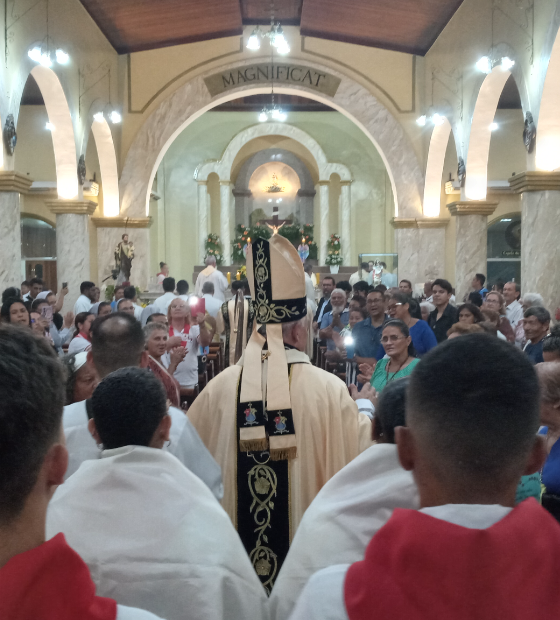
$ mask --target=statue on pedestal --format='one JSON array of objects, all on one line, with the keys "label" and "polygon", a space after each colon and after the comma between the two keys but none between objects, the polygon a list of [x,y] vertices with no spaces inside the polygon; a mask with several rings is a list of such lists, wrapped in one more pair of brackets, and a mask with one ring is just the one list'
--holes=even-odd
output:
[{"label": "statue on pedestal", "polygon": [[122,240],[117,245],[114,253],[116,269],[118,270],[117,285],[130,281],[132,262],[134,255],[134,245],[129,239],[128,234],[122,234]]}]

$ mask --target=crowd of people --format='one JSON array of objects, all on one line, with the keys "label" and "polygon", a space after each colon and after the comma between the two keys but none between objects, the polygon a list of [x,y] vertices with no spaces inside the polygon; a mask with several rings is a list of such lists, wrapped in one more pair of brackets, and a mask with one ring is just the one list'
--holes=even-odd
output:
[{"label": "crowd of people", "polygon": [[[190,294],[187,280],[174,281],[165,262],[158,277],[163,295],[143,307],[133,285],[115,286],[114,299],[100,302],[100,289],[92,282],[83,282],[73,312],[61,313],[68,288],[50,292],[39,278],[2,292],[0,335],[0,619],[5,620],[82,618],[86,620],[242,620],[409,618],[554,618],[559,595],[555,584],[560,546],[560,331],[537,293],[522,293],[517,282],[497,283],[488,291],[484,274],[473,275],[472,290],[458,304],[451,284],[445,278],[425,283],[422,296],[415,296],[410,280],[372,286],[366,265],[348,282],[324,276],[317,302],[309,268],[286,239],[278,235],[253,242],[247,257],[247,280],[233,282],[230,301],[227,281],[210,258]],[[225,349],[224,370],[209,382],[186,411],[181,408],[182,393],[197,387],[200,357],[220,338]]]}]

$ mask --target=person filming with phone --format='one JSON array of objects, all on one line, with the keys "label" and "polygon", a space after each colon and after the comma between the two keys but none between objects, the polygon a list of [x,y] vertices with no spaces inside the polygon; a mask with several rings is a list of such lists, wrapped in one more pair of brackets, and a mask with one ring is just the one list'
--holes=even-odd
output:
[{"label": "person filming with phone", "polygon": [[168,352],[161,356],[161,361],[165,367],[169,369],[171,359],[169,351],[178,346],[183,346],[186,350],[184,358],[177,366],[173,375],[182,388],[194,389],[198,383],[198,354],[199,346],[206,347],[211,343],[212,335],[205,325],[205,308],[204,299],[193,298],[192,303],[188,303],[180,298],[176,298],[170,303],[168,311],[169,334],[168,345]]}]

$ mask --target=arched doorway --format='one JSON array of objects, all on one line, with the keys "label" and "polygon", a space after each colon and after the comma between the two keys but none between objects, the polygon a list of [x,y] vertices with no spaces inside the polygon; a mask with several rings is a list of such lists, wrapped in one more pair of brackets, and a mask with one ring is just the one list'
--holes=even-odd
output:
[{"label": "arched doorway", "polygon": [[493,221],[488,225],[487,238],[487,281],[491,285],[499,281],[503,282],[514,281],[521,284],[521,213],[513,212],[502,216]]}]

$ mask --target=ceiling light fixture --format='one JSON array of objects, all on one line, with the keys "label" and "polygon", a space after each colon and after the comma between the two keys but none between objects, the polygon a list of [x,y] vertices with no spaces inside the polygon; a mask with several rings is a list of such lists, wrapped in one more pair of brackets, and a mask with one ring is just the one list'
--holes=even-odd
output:
[{"label": "ceiling light fixture", "polygon": [[69,60],[69,54],[68,54],[63,50],[59,48],[60,49],[57,49],[55,53],[57,62],[62,65],[68,64]]},{"label": "ceiling light fixture", "polygon": [[506,56],[499,58],[501,59],[491,58],[487,56],[483,56],[478,60],[476,64],[476,68],[481,72],[485,74],[489,74],[495,67],[499,65],[503,71],[509,71],[515,65],[515,61],[510,58]]},{"label": "ceiling light fixture", "polygon": [[109,117],[111,121],[113,124],[117,124],[121,122],[122,121],[122,117],[120,113],[118,111],[114,110],[110,113]]},{"label": "ceiling light fixture", "polygon": [[104,118],[104,113],[101,111],[96,113],[93,116],[94,121],[99,122],[103,122]]},{"label": "ceiling light fixture", "polygon": [[443,124],[445,121],[445,116],[443,116],[437,113],[436,113],[432,115],[431,120],[433,124],[438,126]]},{"label": "ceiling light fixture", "polygon": [[261,42],[265,37],[269,39],[271,47],[276,48],[277,52],[282,55],[288,54],[290,51],[290,47],[286,39],[280,22],[275,22],[275,15],[274,0],[271,0],[270,13],[270,30],[267,32],[263,32],[258,25],[256,28],[254,28],[246,44],[246,48],[252,51],[258,51],[261,46]]},{"label": "ceiling light fixture", "polygon": [[427,116],[425,115],[423,115],[416,119],[416,121],[417,125],[422,127],[426,125],[427,121]]},{"label": "ceiling light fixture", "polygon": [[490,131],[495,131],[499,129],[499,127],[498,123],[494,122],[493,121],[490,125]]},{"label": "ceiling light fixture", "polygon": [[55,126],[51,122],[47,122],[45,126],[46,129],[52,132],[53,131],[55,130]]}]

